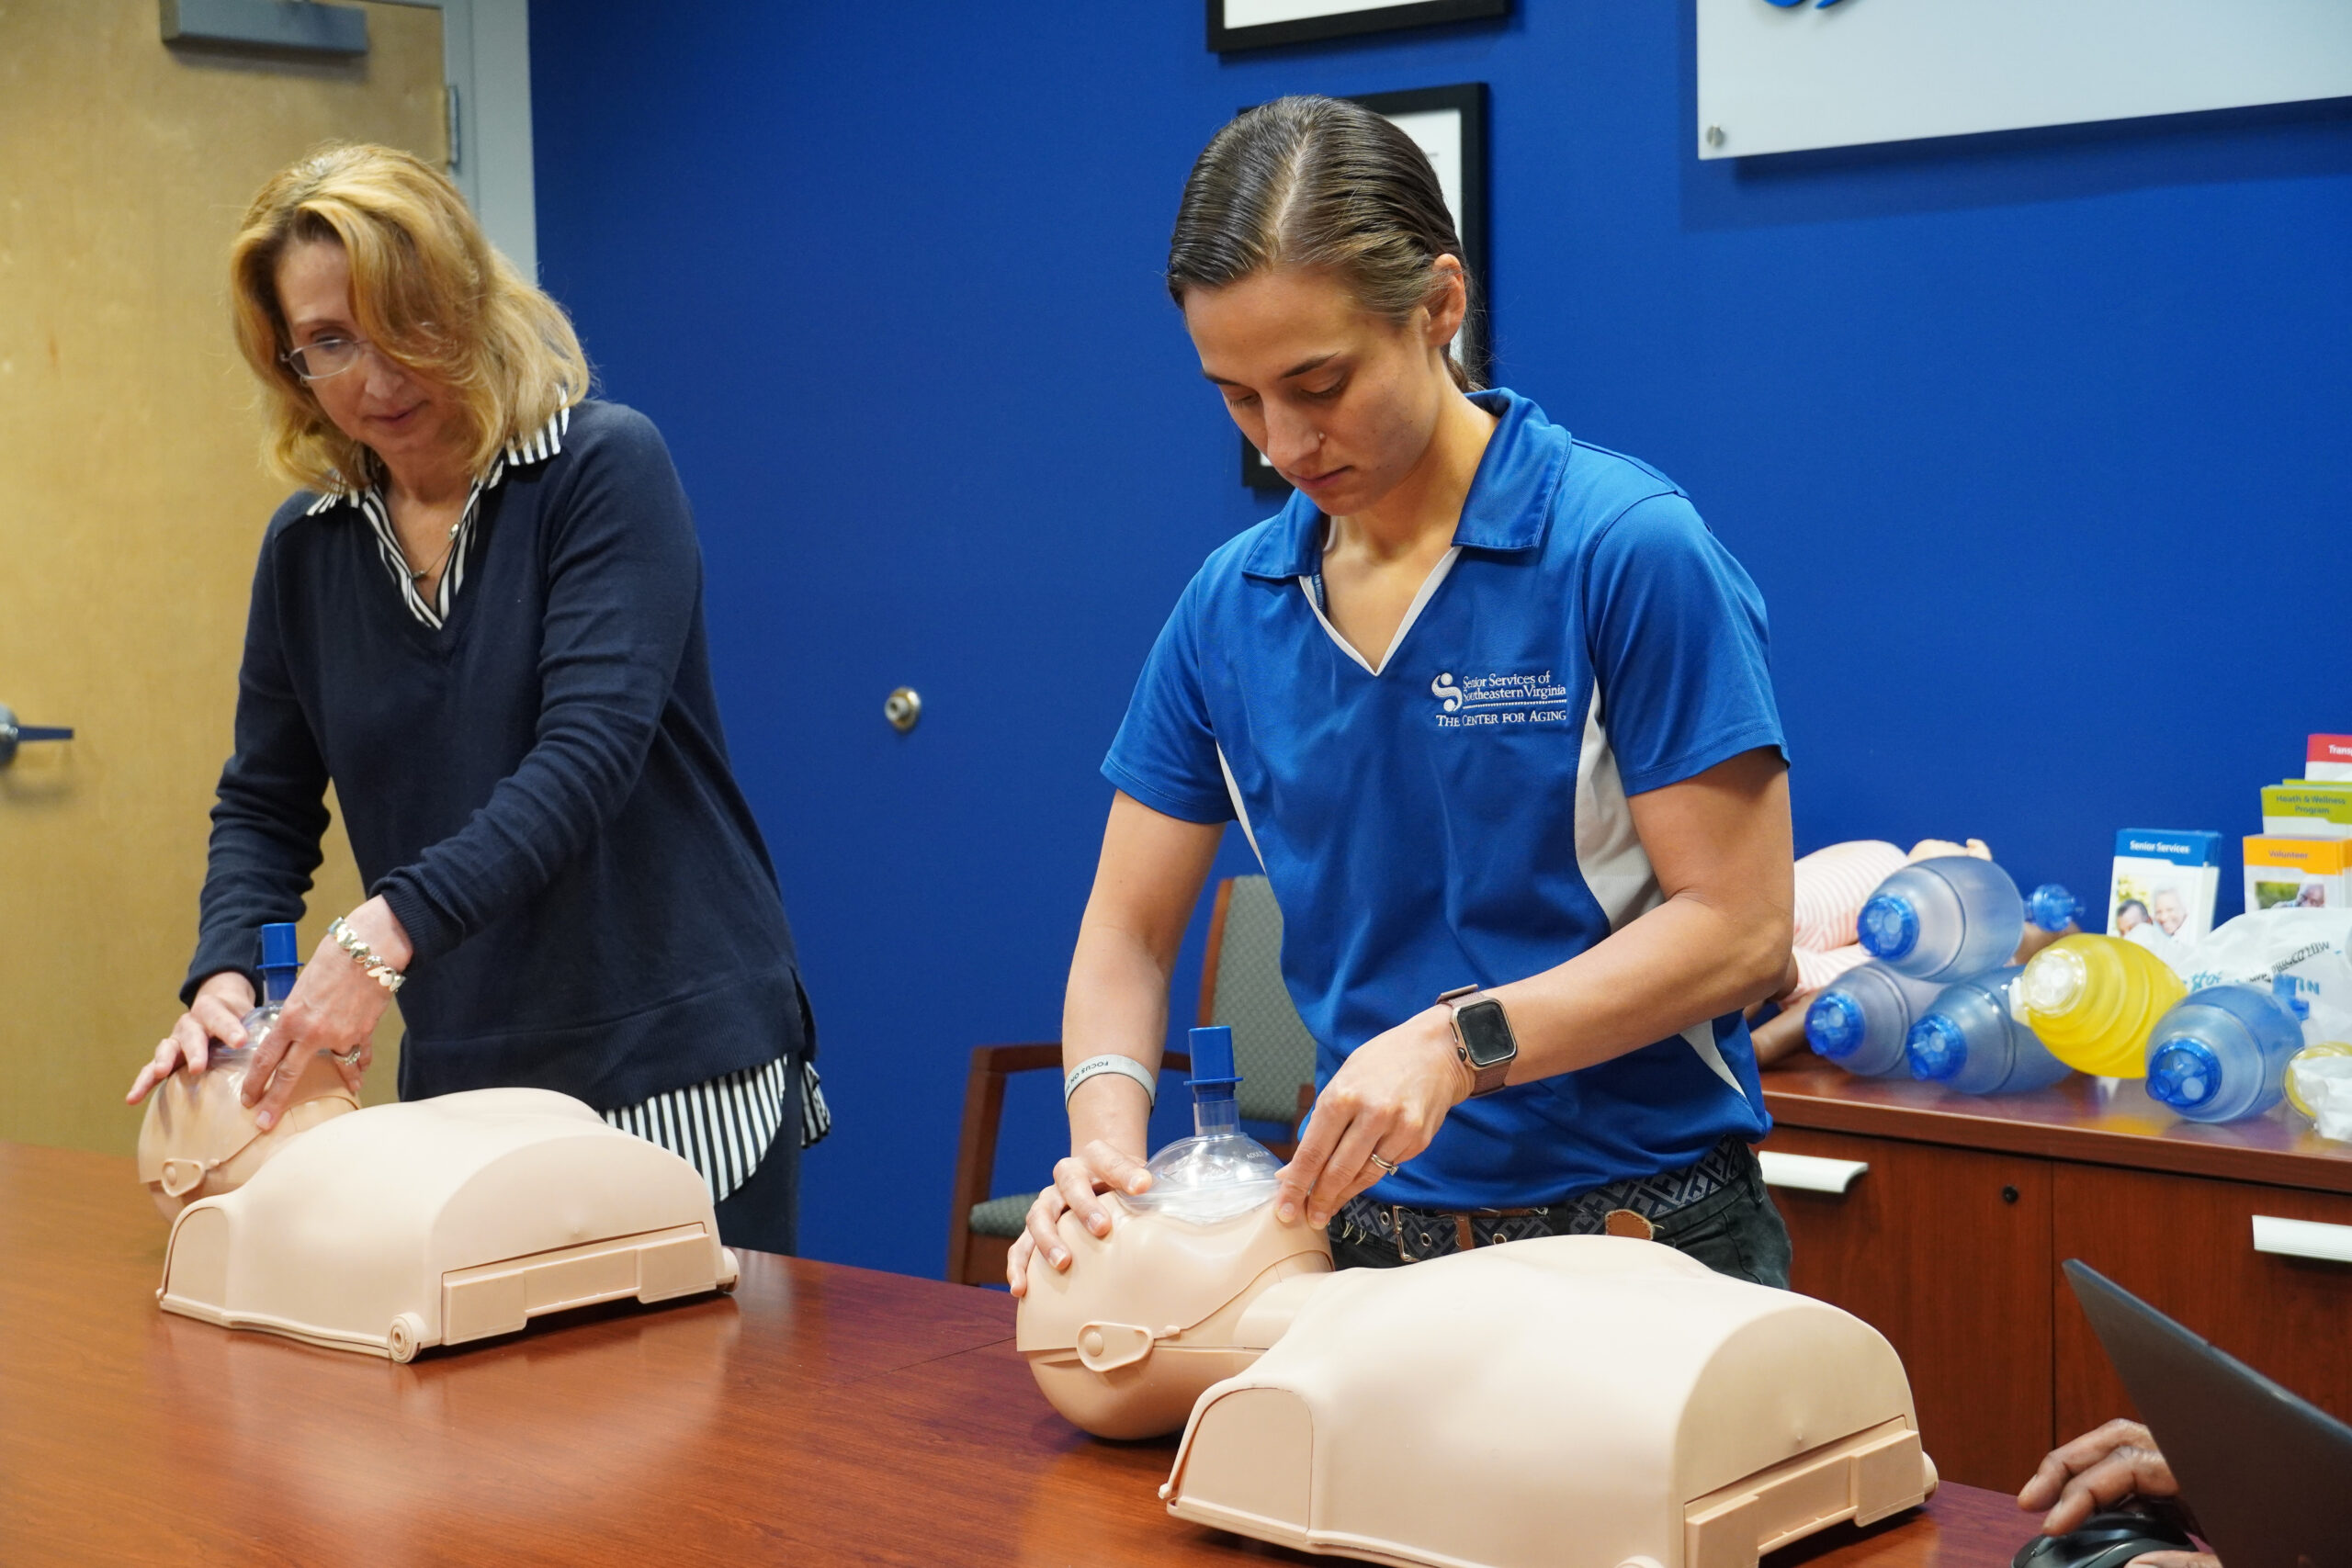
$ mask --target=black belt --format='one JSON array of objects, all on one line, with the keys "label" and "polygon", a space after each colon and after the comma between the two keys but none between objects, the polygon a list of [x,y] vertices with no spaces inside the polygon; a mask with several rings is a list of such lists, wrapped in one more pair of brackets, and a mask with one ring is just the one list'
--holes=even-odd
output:
[{"label": "black belt", "polygon": [[1484,1209],[1464,1212],[1429,1211],[1376,1201],[1363,1193],[1345,1203],[1337,1218],[1342,1238],[1395,1246],[1403,1262],[1419,1261],[1476,1247],[1548,1235],[1599,1235],[1650,1236],[1657,1221],[1749,1179],[1756,1168],[1753,1153],[1737,1134],[1727,1134],[1695,1164],[1647,1177],[1622,1179],[1548,1205],[1523,1209]]}]

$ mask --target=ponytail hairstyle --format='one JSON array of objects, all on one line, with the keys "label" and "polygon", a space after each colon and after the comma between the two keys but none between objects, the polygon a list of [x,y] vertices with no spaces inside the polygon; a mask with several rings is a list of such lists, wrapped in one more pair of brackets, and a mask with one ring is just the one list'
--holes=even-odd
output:
[{"label": "ponytail hairstyle", "polygon": [[[1419,146],[1390,120],[1359,105],[1324,96],[1290,96],[1243,112],[1220,130],[1196,160],[1184,188],[1170,243],[1166,285],[1180,308],[1188,288],[1216,288],[1276,266],[1329,270],[1343,280],[1363,308],[1400,327],[1432,297],[1436,257],[1452,254],[1462,265],[1470,310],[1476,309],[1476,285],[1435,172]],[[1456,387],[1467,392],[1479,384],[1448,345],[1445,365]]]}]

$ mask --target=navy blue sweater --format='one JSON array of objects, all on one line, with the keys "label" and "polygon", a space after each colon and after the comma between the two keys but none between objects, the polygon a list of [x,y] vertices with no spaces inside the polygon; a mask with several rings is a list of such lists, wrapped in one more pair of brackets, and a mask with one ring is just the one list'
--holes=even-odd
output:
[{"label": "navy blue sweater", "polygon": [[231,760],[218,787],[198,944],[184,997],[211,973],[253,970],[259,925],[298,919],[329,820],[322,792],[332,780],[364,884],[399,916],[415,948],[403,992],[402,1098],[509,1084],[552,1088],[609,1110],[810,1047],[792,940],[765,846],[729,765],[707,659],[699,552],[686,500],[659,432],[631,409],[590,400],[575,409],[560,454],[514,467],[481,496],[462,591],[438,630],[408,612],[357,507],[298,493],[271,520],[255,573]]}]

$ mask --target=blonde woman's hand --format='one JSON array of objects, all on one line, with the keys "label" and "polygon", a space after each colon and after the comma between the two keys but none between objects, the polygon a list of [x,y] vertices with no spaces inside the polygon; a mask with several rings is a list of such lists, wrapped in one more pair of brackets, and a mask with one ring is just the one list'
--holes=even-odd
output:
[{"label": "blonde woman's hand", "polygon": [[[256,1122],[266,1132],[284,1112],[311,1056],[322,1052],[338,1058],[336,1069],[355,1095],[372,1059],[371,1037],[392,996],[331,938],[322,938],[285,1003],[278,1022],[257,1047],[243,1089],[243,1103],[256,1108]],[[404,970],[413,953],[404,930],[381,898],[372,898],[345,919],[346,926],[395,970]]]},{"label": "blonde woman's hand", "polygon": [[140,1071],[126,1096],[126,1103],[136,1105],[174,1072],[184,1066],[191,1075],[202,1073],[207,1067],[210,1044],[215,1040],[232,1049],[244,1043],[243,1018],[253,1010],[255,1001],[250,979],[241,972],[226,971],[209,976],[200,985],[189,1006]]}]

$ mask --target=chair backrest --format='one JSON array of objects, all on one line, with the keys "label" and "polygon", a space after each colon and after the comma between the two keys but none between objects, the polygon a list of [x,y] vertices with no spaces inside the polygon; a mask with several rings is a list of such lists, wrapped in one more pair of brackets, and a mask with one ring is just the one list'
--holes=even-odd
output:
[{"label": "chair backrest", "polygon": [[1298,1089],[1314,1078],[1317,1045],[1295,1009],[1281,974],[1282,916],[1265,875],[1235,876],[1221,884],[1213,915],[1204,974],[1201,1021],[1232,1028],[1237,1066],[1244,1079],[1238,1090],[1239,1114],[1248,1119],[1292,1125],[1299,1116]]}]

